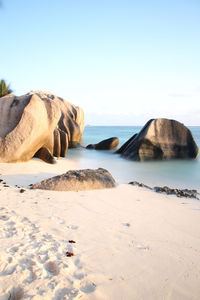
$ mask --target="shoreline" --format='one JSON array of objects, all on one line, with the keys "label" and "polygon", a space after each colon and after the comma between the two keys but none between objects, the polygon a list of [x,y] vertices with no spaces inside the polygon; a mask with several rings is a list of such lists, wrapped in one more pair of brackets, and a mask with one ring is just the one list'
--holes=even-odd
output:
[{"label": "shoreline", "polygon": [[[82,163],[78,159],[69,157],[68,156],[64,158],[60,158],[56,159],[56,164],[48,164],[37,158],[33,158],[27,162],[9,163],[0,163],[0,179],[4,178],[0,183],[0,185],[3,181],[6,185],[13,186],[19,186],[22,188],[30,188],[31,185],[48,178],[65,173],[70,170],[75,170],[84,169],[87,167],[82,167]],[[156,193],[165,193],[169,195],[173,195],[172,190],[176,190],[180,192],[184,191],[188,191],[189,193],[196,192],[196,196],[200,194],[200,191],[199,191],[188,186],[181,189],[181,188],[166,186],[165,184],[153,187],[143,182],[139,182],[135,180],[129,181],[125,182],[116,182],[116,186],[123,184],[133,185],[137,186],[141,188],[152,190]],[[21,174],[16,174],[16,170],[20,170]],[[46,170],[46,172],[41,172],[37,172],[38,168],[40,171]],[[108,170],[113,176],[112,171]],[[166,187],[169,191],[164,190]],[[94,169],[96,168],[89,167],[88,168]],[[182,197],[187,197],[187,195],[185,196],[183,195]],[[199,199],[195,197],[190,197],[193,198]],[[130,163],[132,161],[127,161]]]},{"label": "shoreline", "polygon": [[[48,165],[37,159],[28,162],[16,164],[0,164],[0,176],[10,187],[4,187],[0,183],[0,236],[1,240],[0,259],[0,299],[7,300],[11,296],[17,299],[77,299],[100,300],[114,299],[118,300],[147,299],[153,300],[168,299],[191,299],[198,300],[200,292],[199,256],[200,250],[199,240],[200,236],[199,218],[200,208],[200,201],[195,199],[179,198],[171,195],[159,194],[149,190],[127,184],[120,184],[110,189],[73,192],[63,192],[28,189],[30,184],[55,175],[63,173],[71,169],[80,169],[79,160],[59,159],[58,165]],[[23,188],[24,192],[19,191]]]}]

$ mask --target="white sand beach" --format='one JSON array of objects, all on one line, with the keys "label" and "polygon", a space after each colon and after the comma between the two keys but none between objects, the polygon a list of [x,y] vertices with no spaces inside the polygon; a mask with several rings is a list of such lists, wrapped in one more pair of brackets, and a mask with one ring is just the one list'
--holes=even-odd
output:
[{"label": "white sand beach", "polygon": [[[200,204],[199,200],[180,198],[155,193],[151,191],[126,184],[119,185],[114,189],[73,192],[60,192],[40,190],[30,190],[29,185],[57,174],[61,174],[71,169],[79,169],[79,160],[58,159],[57,165],[46,164],[37,158],[25,163],[9,164],[0,164],[0,178],[4,180],[0,185],[0,300],[17,299],[51,299],[130,300],[138,299],[149,300],[200,300]],[[24,191],[20,192],[21,187]]]}]

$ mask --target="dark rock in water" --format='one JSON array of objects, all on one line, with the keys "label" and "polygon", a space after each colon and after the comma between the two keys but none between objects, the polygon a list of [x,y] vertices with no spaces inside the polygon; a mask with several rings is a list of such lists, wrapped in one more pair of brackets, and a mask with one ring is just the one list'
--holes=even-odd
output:
[{"label": "dark rock in water", "polygon": [[114,149],[118,146],[119,142],[119,139],[117,137],[113,137],[108,139],[107,139],[100,142],[96,144],[88,144],[90,145],[86,146],[86,149],[104,150],[110,150]]},{"label": "dark rock in water", "polygon": [[198,199],[198,194],[197,190],[182,189],[184,190],[170,188],[166,186],[163,187],[154,187],[153,190],[160,193],[165,193],[169,195],[175,195],[178,197],[195,198]]},{"label": "dark rock in water", "polygon": [[115,153],[120,154],[124,152],[126,148],[138,134],[134,134],[131,138],[124,143]]},{"label": "dark rock in water", "polygon": [[115,181],[111,175],[108,171],[102,168],[101,168],[94,170],[90,169],[76,170],[71,170],[67,172],[64,174],[60,175],[47,179],[35,184],[30,188],[32,189],[43,189],[47,190],[68,191],[93,190],[94,189],[102,189],[115,187]]},{"label": "dark rock in water", "polygon": [[139,133],[130,138],[116,153],[120,154],[124,157],[133,160],[137,161],[154,160],[177,159],[196,158],[198,154],[198,148],[189,129],[179,122],[174,120],[162,119],[153,119],[149,120]]},{"label": "dark rock in water", "polygon": [[198,194],[197,190],[191,189],[193,190],[185,189],[175,189],[167,187],[168,186],[161,187],[155,186],[157,187],[152,188],[142,183],[140,183],[136,181],[133,181],[128,183],[135,186],[143,187],[154,191],[158,193],[166,193],[168,195],[176,195],[178,197],[194,198],[199,200],[198,195]]}]

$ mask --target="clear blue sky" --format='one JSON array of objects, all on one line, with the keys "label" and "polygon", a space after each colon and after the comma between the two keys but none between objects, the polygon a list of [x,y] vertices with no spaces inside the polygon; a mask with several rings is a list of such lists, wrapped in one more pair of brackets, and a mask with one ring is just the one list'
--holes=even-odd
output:
[{"label": "clear blue sky", "polygon": [[16,95],[21,95],[31,90],[39,89],[52,92],[83,108],[86,116],[86,122],[95,125],[142,125],[150,118],[164,117],[176,119],[188,125],[200,125],[200,0],[194,0],[87,0],[1,0],[2,4],[0,11],[1,37],[0,52],[0,78],[5,78],[14,90]]}]

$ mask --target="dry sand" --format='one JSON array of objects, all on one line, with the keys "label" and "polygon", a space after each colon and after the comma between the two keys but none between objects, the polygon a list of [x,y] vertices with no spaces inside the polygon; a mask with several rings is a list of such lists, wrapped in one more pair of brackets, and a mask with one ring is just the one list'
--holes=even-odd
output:
[{"label": "dry sand", "polygon": [[[0,176],[6,184],[0,183],[0,300],[33,299],[86,299],[95,300],[99,299],[110,300],[153,300],[200,299],[200,200],[179,198],[155,193],[151,191],[124,184],[112,189],[103,190],[72,192],[62,192],[35,190],[30,190],[29,185],[57,174],[61,174],[70,169],[79,169],[79,160],[60,159],[56,165],[48,165],[36,158],[26,163],[10,164],[0,164]],[[20,193],[20,188],[26,189],[24,193]],[[73,252],[74,256],[66,255]]]}]

